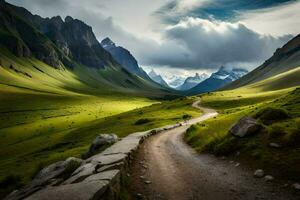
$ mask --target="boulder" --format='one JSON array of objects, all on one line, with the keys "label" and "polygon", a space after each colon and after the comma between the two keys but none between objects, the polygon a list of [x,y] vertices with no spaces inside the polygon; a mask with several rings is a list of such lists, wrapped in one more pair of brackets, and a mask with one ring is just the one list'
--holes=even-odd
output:
[{"label": "boulder", "polygon": [[250,117],[243,117],[231,127],[229,132],[233,135],[237,137],[244,137],[252,135],[259,132],[263,129],[263,126],[260,124],[254,119]]},{"label": "boulder", "polygon": [[63,161],[59,161],[48,166],[42,169],[34,178],[28,185],[21,189],[8,195],[6,199],[22,199],[39,190],[47,186],[60,184],[64,180],[66,175],[71,175],[73,171],[75,171],[77,167],[81,166],[80,165],[83,161],[80,159],[72,157],[71,157]]},{"label": "boulder", "polygon": [[254,177],[258,178],[262,178],[264,175],[264,171],[261,169],[257,169],[254,173]]},{"label": "boulder", "polygon": [[82,158],[86,159],[93,155],[100,149],[106,145],[112,144],[118,141],[118,136],[114,134],[100,134],[100,135],[96,137],[89,148],[89,150],[83,154],[82,153]]}]

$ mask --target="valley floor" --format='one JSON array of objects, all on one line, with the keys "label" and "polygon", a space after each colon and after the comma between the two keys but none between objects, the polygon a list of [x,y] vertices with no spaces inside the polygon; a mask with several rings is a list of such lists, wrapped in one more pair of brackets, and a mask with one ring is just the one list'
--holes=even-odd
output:
[{"label": "valley floor", "polygon": [[[134,132],[142,131],[169,124],[173,124],[181,120],[184,115],[194,117],[200,112],[190,107],[192,99],[185,99],[161,102],[141,97],[129,96],[125,96],[119,93],[98,96],[92,95],[69,95],[53,94],[30,91],[9,86],[1,86],[0,89],[1,94],[0,99],[0,182],[1,187],[0,192],[0,197],[15,189],[20,187],[25,184],[43,167],[56,161],[63,160],[68,157],[80,157],[87,149],[96,136],[101,133],[116,133],[120,138]],[[144,123],[136,123],[143,118]]]}]

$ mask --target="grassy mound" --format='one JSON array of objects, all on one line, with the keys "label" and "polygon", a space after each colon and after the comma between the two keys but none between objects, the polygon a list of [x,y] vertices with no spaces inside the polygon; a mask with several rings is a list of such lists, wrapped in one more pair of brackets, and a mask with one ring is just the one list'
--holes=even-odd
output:
[{"label": "grassy mound", "polygon": [[279,108],[266,107],[268,108],[264,108],[257,112],[254,116],[255,119],[259,119],[260,120],[265,124],[272,124],[272,123],[280,121],[289,119],[290,117],[290,116],[286,110]]},{"label": "grassy mound", "polygon": [[146,118],[141,118],[143,119],[138,119],[135,123],[135,125],[140,125],[145,124],[151,122],[151,120]]}]

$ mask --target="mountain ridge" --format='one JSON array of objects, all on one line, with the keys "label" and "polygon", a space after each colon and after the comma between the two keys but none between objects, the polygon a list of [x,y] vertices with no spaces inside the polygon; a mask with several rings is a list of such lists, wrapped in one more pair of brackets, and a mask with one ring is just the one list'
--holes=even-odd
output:
[{"label": "mountain ridge", "polygon": [[187,77],[184,82],[184,83],[175,89],[180,90],[188,90],[194,87],[201,82],[208,78],[208,75],[204,73],[203,72],[200,76],[199,73],[196,73],[195,76],[191,77]]},{"label": "mountain ridge", "polygon": [[293,38],[288,42],[280,48],[277,49],[272,56],[261,65],[240,79],[235,81],[232,83],[222,88],[222,90],[233,89],[254,83],[270,77],[275,76],[283,72],[288,71],[297,67],[300,66],[300,34],[299,34]]},{"label": "mountain ridge", "polygon": [[226,68],[222,65],[217,72],[211,74],[211,76],[194,87],[185,92],[189,95],[193,95],[214,91],[220,88],[245,75],[248,71],[244,69],[238,68],[234,68],[230,69]]},{"label": "mountain ridge", "polygon": [[131,53],[126,49],[124,47],[118,46],[109,38],[107,37],[100,42],[101,46],[110,53],[117,62],[128,71],[136,75],[148,80],[151,80],[147,73],[140,67],[139,66],[137,61]]}]

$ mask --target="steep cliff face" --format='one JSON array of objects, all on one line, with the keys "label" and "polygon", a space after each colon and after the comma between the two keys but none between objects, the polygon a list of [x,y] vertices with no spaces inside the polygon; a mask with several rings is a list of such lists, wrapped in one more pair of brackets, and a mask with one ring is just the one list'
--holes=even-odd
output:
[{"label": "steep cliff face", "polygon": [[137,61],[131,53],[126,49],[120,46],[118,46],[109,38],[105,38],[101,43],[102,47],[110,53],[117,62],[121,64],[121,66],[125,68],[128,71],[136,75],[149,80],[150,78],[145,71],[141,68],[139,66]]},{"label": "steep cliff face", "polygon": [[54,17],[50,19],[45,20],[39,25],[39,29],[57,45],[63,52],[67,56],[79,63],[85,65],[89,67],[99,68],[103,68],[107,65],[111,64],[115,64],[115,62],[109,53],[105,51],[97,40],[92,30],[92,28],[81,21],[73,18],[67,15],[64,22],[60,17]]},{"label": "steep cliff face", "polygon": [[1,0],[0,5],[0,42],[2,46],[6,48],[12,52],[16,55],[22,57],[27,57],[34,56],[37,58],[54,67],[59,67],[59,59],[61,56],[59,51],[55,49],[55,45],[46,37],[41,33],[33,26],[27,22],[14,11],[14,7],[8,4]]},{"label": "steep cliff face", "polygon": [[1,1],[0,5],[1,13],[0,17],[1,23],[1,44],[16,54],[14,55],[28,57],[32,55],[54,67],[58,67],[60,62],[61,62],[70,67],[72,66],[72,60],[88,67],[99,68],[103,68],[108,65],[118,65],[111,56],[101,45],[97,40],[92,30],[92,28],[81,21],[68,16],[64,22],[59,16],[51,18],[43,18],[37,15],[33,15],[24,8],[17,7]]}]

